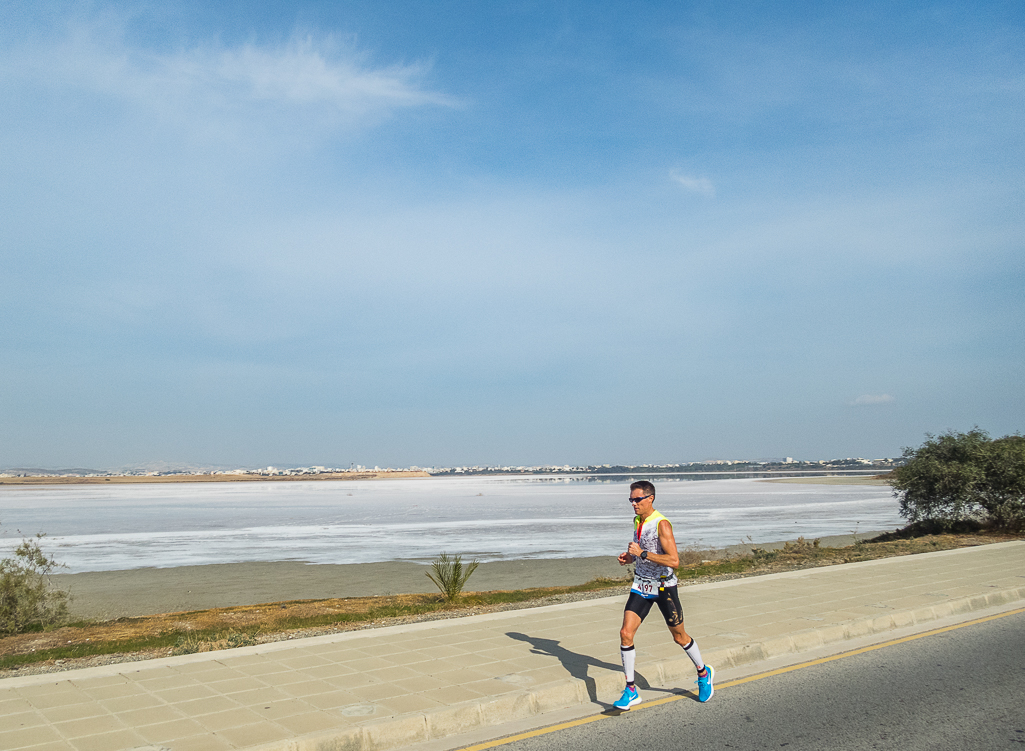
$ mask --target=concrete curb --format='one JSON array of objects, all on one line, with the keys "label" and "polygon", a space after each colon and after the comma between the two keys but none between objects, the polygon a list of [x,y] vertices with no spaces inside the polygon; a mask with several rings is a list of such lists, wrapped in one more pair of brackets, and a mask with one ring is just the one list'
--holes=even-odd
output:
[{"label": "concrete curb", "polygon": [[[343,730],[317,734],[255,747],[252,751],[384,751],[442,738],[480,728],[498,725],[554,710],[591,703],[602,703],[603,696],[609,705],[620,693],[624,681],[620,673],[610,671],[587,681],[569,678],[483,702],[469,702],[428,713],[412,713],[369,721]],[[810,628],[783,637],[705,652],[705,660],[719,668],[730,668],[806,651],[837,643],[1025,600],[1025,586],[942,602],[931,606]],[[644,665],[644,672],[651,676],[646,685],[665,686],[693,678],[694,668],[689,659],[681,658]],[[639,685],[646,686],[639,674]]]}]

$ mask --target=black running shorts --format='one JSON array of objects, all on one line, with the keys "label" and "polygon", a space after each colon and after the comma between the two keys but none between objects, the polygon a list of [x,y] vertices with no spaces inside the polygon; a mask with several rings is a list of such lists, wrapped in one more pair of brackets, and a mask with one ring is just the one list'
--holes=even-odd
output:
[{"label": "black running shorts", "polygon": [[657,603],[668,627],[674,627],[683,623],[683,610],[678,595],[678,587],[674,586],[661,588],[657,599],[647,599],[632,590],[624,609],[636,613],[643,621],[648,614],[653,604]]}]

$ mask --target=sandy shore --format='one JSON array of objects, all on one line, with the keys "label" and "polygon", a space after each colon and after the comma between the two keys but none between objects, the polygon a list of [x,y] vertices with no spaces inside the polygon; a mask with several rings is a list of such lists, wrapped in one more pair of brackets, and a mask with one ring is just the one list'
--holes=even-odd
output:
[{"label": "sandy shore", "polygon": [[[438,591],[425,574],[431,567],[407,562],[385,562],[358,564],[318,565],[297,562],[253,562],[165,568],[143,568],[127,570],[53,575],[55,586],[72,592],[72,613],[82,618],[107,619],[294,600],[418,593]],[[598,577],[620,577],[626,573],[613,556],[570,559],[534,559],[482,563],[466,585],[467,592],[581,584]],[[820,539],[823,546],[840,547],[853,543],[851,534]],[[752,545],[737,545],[724,550],[703,552],[709,559],[729,553],[747,552]],[[784,543],[758,544],[768,550]],[[871,532],[857,535],[864,539],[880,533]]]}]

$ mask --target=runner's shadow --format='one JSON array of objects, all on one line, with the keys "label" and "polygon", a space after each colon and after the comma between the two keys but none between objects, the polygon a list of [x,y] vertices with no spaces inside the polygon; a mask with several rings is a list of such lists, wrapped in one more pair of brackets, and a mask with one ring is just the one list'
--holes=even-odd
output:
[{"label": "runner's shadow", "polygon": [[[588,675],[588,671],[591,666],[621,672],[622,665],[610,663],[571,651],[561,646],[559,641],[537,637],[533,637],[517,632],[507,632],[507,636],[517,640],[529,643],[533,648],[531,653],[552,656],[557,658],[570,675],[584,682],[591,702],[600,704],[605,707],[611,707],[606,703],[598,700],[595,680]],[[645,689],[651,688],[645,678],[639,672],[635,674],[635,679],[638,686]]]}]

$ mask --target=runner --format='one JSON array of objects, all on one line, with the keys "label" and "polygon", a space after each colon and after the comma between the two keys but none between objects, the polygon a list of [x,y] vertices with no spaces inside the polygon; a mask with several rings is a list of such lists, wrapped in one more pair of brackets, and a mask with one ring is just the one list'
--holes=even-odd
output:
[{"label": "runner", "polygon": [[621,698],[612,705],[617,709],[626,710],[642,702],[633,680],[635,660],[634,635],[653,604],[657,604],[676,643],[682,647],[698,671],[698,701],[707,702],[713,695],[714,668],[704,664],[695,641],[685,632],[675,570],[679,564],[679,557],[670,521],[654,508],[655,488],[648,480],[631,483],[629,500],[635,512],[634,535],[627,551],[617,556],[621,566],[636,562],[634,580],[625,609],[621,632],[621,656],[626,678],[626,687]]}]

